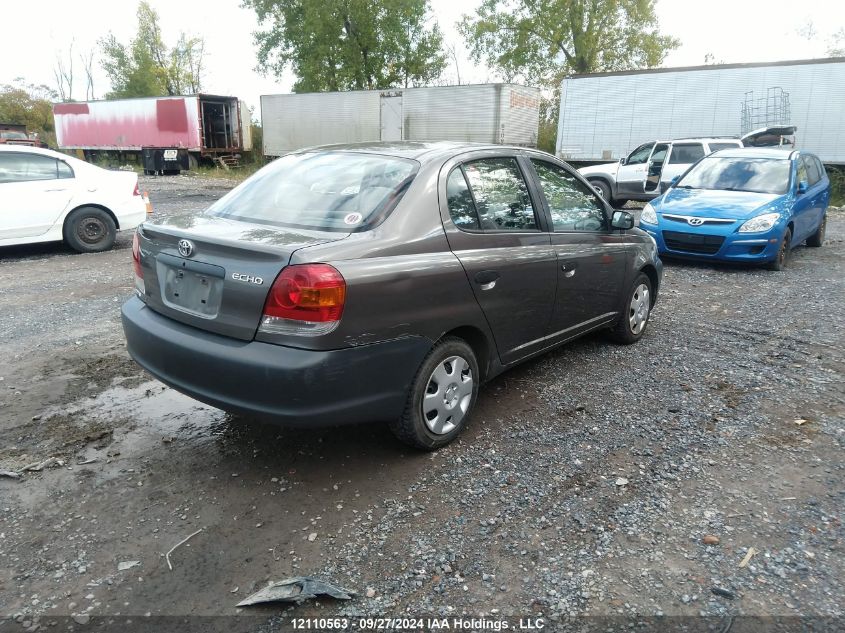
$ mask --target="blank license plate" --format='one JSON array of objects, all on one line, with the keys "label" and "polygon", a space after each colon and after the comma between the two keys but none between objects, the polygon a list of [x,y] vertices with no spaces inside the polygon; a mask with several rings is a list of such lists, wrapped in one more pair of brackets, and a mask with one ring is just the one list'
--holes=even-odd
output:
[{"label": "blank license plate", "polygon": [[214,318],[218,313],[223,280],[187,270],[174,268],[167,266],[166,270],[163,299],[166,304],[174,308],[208,318]]}]

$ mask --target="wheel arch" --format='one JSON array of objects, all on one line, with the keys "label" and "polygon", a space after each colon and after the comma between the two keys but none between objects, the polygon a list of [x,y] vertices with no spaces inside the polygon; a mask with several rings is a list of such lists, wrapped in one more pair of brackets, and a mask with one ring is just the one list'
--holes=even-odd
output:
[{"label": "wheel arch", "polygon": [[[617,194],[616,185],[615,181],[607,175],[603,174],[592,174],[594,175],[584,176],[587,181],[590,182],[594,180],[599,180],[605,183],[608,187],[610,191],[611,198],[615,198]],[[606,202],[610,203],[613,201],[609,200]]]},{"label": "wheel arch", "polygon": [[654,306],[660,282],[658,273],[655,267],[651,264],[645,264],[640,270],[640,272],[646,275],[649,279],[651,283],[653,292],[651,294],[650,302],[652,307]]},{"label": "wheel arch", "polygon": [[495,352],[492,343],[484,332],[475,326],[459,326],[448,331],[443,334],[438,341],[450,336],[459,338],[465,341],[472,349],[475,354],[481,375],[480,382],[485,380],[491,374],[493,356]]},{"label": "wheel arch", "polygon": [[107,213],[114,222],[117,231],[121,230],[119,221],[113,211],[104,205],[96,203],[87,203],[78,205],[69,211],[66,214],[62,223],[62,234],[64,236],[68,220],[73,213],[82,208],[97,208]]}]

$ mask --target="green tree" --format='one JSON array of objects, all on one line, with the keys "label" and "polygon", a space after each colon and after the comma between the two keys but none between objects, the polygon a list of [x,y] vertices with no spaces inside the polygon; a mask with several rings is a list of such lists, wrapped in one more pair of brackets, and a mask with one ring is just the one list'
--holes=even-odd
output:
[{"label": "green tree", "polygon": [[655,67],[661,63],[668,52],[679,45],[678,40],[659,33],[653,0],[484,0],[474,16],[465,16],[460,27],[476,60],[483,59],[510,80],[520,77],[529,82],[547,85],[569,72],[583,73]]},{"label": "green tree", "polygon": [[195,37],[191,38],[182,33],[176,45],[171,49],[164,43],[157,13],[146,1],[142,0],[139,4],[137,12],[138,31],[135,37],[128,45],[123,45],[111,32],[100,41],[103,57],[101,64],[111,81],[112,89],[105,97],[112,98],[172,95],[197,92],[201,91],[202,61],[204,50],[204,39]]},{"label": "green tree", "polygon": [[465,16],[459,26],[476,61],[483,61],[502,75],[506,81],[523,81],[543,88],[538,146],[548,151],[554,151],[559,105],[559,84],[566,74],[656,67],[663,61],[667,53],[680,44],[676,39],[659,33],[653,0],[483,0],[475,14]]},{"label": "green tree", "polygon": [[441,33],[436,23],[429,26],[431,20],[428,0],[325,0],[321,2],[310,0],[243,0],[243,6],[254,10],[262,30],[255,33],[259,69],[280,78],[286,68],[291,68],[297,78],[293,90],[300,92],[369,89],[424,85],[439,77],[446,65]]},{"label": "green tree", "polygon": [[0,86],[0,122],[22,125],[26,125],[27,131],[36,133],[51,146],[55,146],[55,131],[52,110],[52,102],[58,98],[58,94],[46,85],[25,84],[22,78],[16,78],[13,83]]}]

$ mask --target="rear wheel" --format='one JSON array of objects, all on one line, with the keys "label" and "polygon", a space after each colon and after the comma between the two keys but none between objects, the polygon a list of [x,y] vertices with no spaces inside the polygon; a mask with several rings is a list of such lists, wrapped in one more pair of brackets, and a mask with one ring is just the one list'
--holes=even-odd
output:
[{"label": "rear wheel", "polygon": [[774,260],[768,263],[768,269],[776,271],[782,271],[787,267],[791,250],[791,242],[792,232],[788,227],[785,231],[779,246],[778,252]]},{"label": "rear wheel", "polygon": [[628,344],[636,342],[642,337],[648,322],[652,301],[652,288],[651,281],[647,275],[640,273],[635,280],[626,300],[626,309],[617,323],[611,331],[611,336],[617,343]]},{"label": "rear wheel", "polygon": [[607,203],[612,203],[611,196],[611,191],[610,186],[603,180],[597,179],[593,179],[588,181]]},{"label": "rear wheel", "polygon": [[116,236],[116,225],[110,214],[100,208],[92,207],[82,207],[71,212],[65,221],[63,233],[65,242],[76,251],[84,253],[89,252],[101,252],[110,249],[114,243]]},{"label": "rear wheel", "polygon": [[821,247],[824,241],[825,235],[827,215],[826,217],[826,213],[823,217],[820,225],[816,232],[806,240],[807,246],[812,247]]},{"label": "rear wheel", "polygon": [[404,443],[423,450],[435,450],[451,442],[465,427],[477,396],[479,379],[478,363],[471,347],[464,340],[454,337],[447,337],[440,341],[425,358],[412,384],[403,415],[390,425],[392,432]]}]

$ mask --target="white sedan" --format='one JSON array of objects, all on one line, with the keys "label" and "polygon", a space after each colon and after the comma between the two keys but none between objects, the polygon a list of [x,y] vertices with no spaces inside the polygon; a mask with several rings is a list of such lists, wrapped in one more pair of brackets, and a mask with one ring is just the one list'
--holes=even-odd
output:
[{"label": "white sedan", "polygon": [[139,192],[137,175],[133,172],[109,171],[55,151],[31,147],[0,145],[0,247],[40,242],[63,241],[78,252],[98,252],[108,250],[113,244],[118,230],[133,229],[146,219],[150,202]]}]

